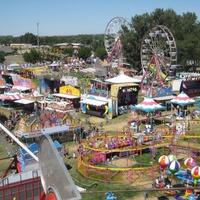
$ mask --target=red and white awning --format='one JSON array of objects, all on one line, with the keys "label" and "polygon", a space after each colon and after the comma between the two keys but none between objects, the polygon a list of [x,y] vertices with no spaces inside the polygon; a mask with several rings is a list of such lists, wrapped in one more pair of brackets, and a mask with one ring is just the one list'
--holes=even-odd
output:
[{"label": "red and white awning", "polygon": [[196,103],[195,102],[195,100],[191,98],[186,94],[182,91],[179,95],[173,98],[170,102],[173,104],[173,103],[176,104],[181,105],[179,106],[184,106],[192,104]]},{"label": "red and white awning", "polygon": [[4,94],[0,94],[0,99],[3,100],[18,100],[23,98],[23,95],[21,94],[10,95]]}]

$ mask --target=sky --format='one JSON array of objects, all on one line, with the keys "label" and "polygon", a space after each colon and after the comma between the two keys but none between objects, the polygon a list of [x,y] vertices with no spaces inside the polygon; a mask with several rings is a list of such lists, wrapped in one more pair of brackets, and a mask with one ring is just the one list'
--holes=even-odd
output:
[{"label": "sky", "polygon": [[23,35],[29,32],[35,35],[44,36],[55,36],[87,34],[104,34],[108,24],[114,17],[122,17],[130,20],[136,15],[142,15],[145,13],[151,13],[156,10],[154,9],[161,8],[165,10],[169,9],[173,9],[176,13],[181,15],[188,12],[194,12],[200,21],[200,0],[0,0],[1,9],[0,22],[0,36],[11,35],[15,37]]}]

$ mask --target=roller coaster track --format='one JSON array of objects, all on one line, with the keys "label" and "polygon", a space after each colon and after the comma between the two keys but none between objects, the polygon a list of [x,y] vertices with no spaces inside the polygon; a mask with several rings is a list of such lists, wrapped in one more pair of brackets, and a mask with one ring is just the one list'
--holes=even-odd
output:
[{"label": "roller coaster track", "polygon": [[[168,136],[163,136],[163,138],[166,138],[166,141],[162,141],[155,143],[149,144],[148,145],[144,144],[140,146],[133,147],[117,148],[112,149],[102,148],[94,148],[90,146],[85,142],[82,143],[83,147],[93,151],[99,152],[110,153],[119,152],[138,151],[143,150],[149,148],[159,148],[169,146],[174,146],[182,148],[188,148],[188,149],[200,151],[200,145],[197,144],[189,145],[189,142],[180,140],[177,142],[171,142],[171,139],[175,136],[171,135],[166,135]],[[155,168],[153,169],[158,169],[160,167],[158,165],[154,165],[142,167],[132,168],[134,167],[127,167],[115,168],[107,166],[104,167],[96,166],[91,165],[88,161],[88,159],[85,159],[81,161],[84,166],[87,167],[98,170],[106,170],[115,171],[116,173],[120,171],[131,171],[129,170],[140,172],[148,170],[151,170],[153,166]],[[191,139],[200,138],[200,136],[196,135],[180,135],[180,139]]]},{"label": "roller coaster track", "polygon": [[[139,151],[145,149],[154,147],[159,148],[169,145],[171,144],[168,142],[161,142],[163,143],[159,143],[152,145],[144,145],[133,148],[122,148],[124,149],[117,148],[113,149],[99,148],[93,148],[86,144],[87,143],[82,143],[83,147],[94,151],[109,153],[120,152],[135,151]],[[140,172],[148,170],[151,170],[153,166],[156,169],[160,168],[159,167],[158,165],[155,165],[143,167],[131,168],[133,167],[122,167],[118,168],[108,167],[110,166],[103,167],[91,165],[88,161],[88,159],[84,159],[83,161],[82,159],[82,164],[86,167],[87,167],[98,170],[103,170],[116,171],[114,172],[121,171],[131,171],[129,170]]]},{"label": "roller coaster track", "polygon": [[163,142],[154,143],[147,145],[145,144],[140,146],[132,147],[128,146],[130,147],[118,148],[109,149],[105,148],[94,148],[85,143],[82,143],[83,147],[94,151],[101,152],[109,153],[116,152],[121,152],[134,151],[138,151],[153,147],[158,148],[170,145],[170,143],[168,140],[167,142],[163,141]]},{"label": "roller coaster track", "polygon": [[90,164],[89,163],[82,160],[82,164],[86,167],[90,167],[88,168],[93,169],[104,171],[106,170],[118,172],[121,171],[131,171],[138,172],[151,171],[153,166],[155,168],[153,169],[158,169],[161,167],[158,165],[156,165],[144,167],[134,167],[136,168],[130,167],[119,167],[121,168],[108,167],[104,166],[106,167],[95,166]]},{"label": "roller coaster track", "polygon": [[[173,146],[184,147],[192,149],[199,150],[200,152],[200,145],[196,144],[195,145],[193,144],[192,146],[188,144],[188,142],[179,140],[181,141],[171,143],[173,142],[168,141],[164,141],[150,144],[146,145],[146,144],[139,146],[134,147],[116,148],[112,149],[102,148],[94,148],[85,143],[82,143],[83,147],[97,152],[103,152],[108,153],[119,152],[136,151],[144,150],[145,149],[154,147],[155,148],[159,148],[167,146]],[[191,139],[200,138],[200,136],[181,136],[181,140],[183,138]],[[173,136],[162,136],[168,138],[173,138]]]}]

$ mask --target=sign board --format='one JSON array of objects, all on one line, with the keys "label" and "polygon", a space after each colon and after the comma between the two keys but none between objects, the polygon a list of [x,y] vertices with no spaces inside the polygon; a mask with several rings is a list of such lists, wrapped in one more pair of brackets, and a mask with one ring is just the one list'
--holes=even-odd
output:
[{"label": "sign board", "polygon": [[63,94],[67,94],[76,96],[80,96],[80,90],[70,85],[66,85],[68,86],[63,86],[59,88],[59,92]]}]

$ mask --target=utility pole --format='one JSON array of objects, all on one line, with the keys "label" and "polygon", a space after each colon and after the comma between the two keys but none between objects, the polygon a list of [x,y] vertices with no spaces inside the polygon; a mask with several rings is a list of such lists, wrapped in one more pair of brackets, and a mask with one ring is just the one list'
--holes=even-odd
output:
[{"label": "utility pole", "polygon": [[37,44],[39,50],[39,23],[37,21]]}]

